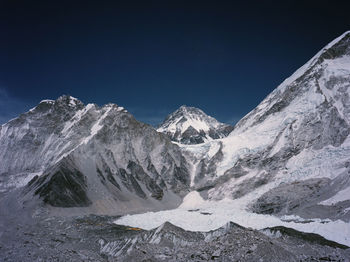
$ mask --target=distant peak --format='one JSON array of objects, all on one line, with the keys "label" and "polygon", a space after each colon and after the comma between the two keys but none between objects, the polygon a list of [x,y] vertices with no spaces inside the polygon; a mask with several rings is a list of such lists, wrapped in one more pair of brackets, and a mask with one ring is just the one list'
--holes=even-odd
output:
[{"label": "distant peak", "polygon": [[185,144],[195,144],[202,143],[214,139],[222,138],[226,136],[232,131],[233,127],[225,124],[221,123],[214,118],[208,115],[200,109],[193,107],[183,105],[172,113],[167,116],[163,123],[159,126],[157,130],[168,135],[171,139],[171,140]]}]

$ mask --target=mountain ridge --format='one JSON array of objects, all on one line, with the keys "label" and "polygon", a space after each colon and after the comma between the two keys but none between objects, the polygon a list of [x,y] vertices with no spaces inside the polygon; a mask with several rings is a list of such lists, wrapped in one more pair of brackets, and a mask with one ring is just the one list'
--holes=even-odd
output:
[{"label": "mountain ridge", "polygon": [[[198,147],[182,147],[183,151],[193,166],[192,177],[197,189],[205,191],[209,199],[217,200],[225,198],[240,199],[243,204],[246,200],[246,208],[251,208],[250,204],[259,198],[253,209],[258,212],[275,207],[282,208],[278,215],[291,215],[296,213],[303,218],[318,217],[326,217],[348,221],[349,215],[346,210],[350,206],[349,202],[333,202],[334,206],[341,210],[335,218],[329,206],[322,204],[329,197],[343,199],[350,194],[350,185],[346,175],[348,171],[347,156],[350,152],[350,127],[349,123],[350,113],[350,32],[347,31],[324,48],[303,66],[281,84],[254,109],[238,122],[228,137],[208,142]],[[295,208],[284,208],[278,201],[278,197],[281,192],[282,184],[286,184],[286,188],[301,191],[294,196],[290,190],[290,195],[284,195],[280,200],[290,204],[302,201],[301,195],[306,194],[303,199],[310,198],[309,203],[300,204]],[[332,185],[327,192],[317,196],[318,185],[323,179],[328,179]],[[304,193],[307,186],[311,186],[313,190]],[[294,184],[304,180],[306,184]],[[342,192],[340,197],[338,191]]]}]

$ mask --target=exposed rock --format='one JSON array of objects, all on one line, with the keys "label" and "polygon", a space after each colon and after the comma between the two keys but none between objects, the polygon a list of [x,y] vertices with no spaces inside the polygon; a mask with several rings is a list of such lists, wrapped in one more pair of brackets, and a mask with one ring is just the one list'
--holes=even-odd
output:
[{"label": "exposed rock", "polygon": [[311,179],[303,181],[298,181],[288,184],[283,184],[269,191],[263,195],[253,204],[252,208],[254,212],[264,214],[290,214],[295,212],[295,209],[299,209],[306,206],[310,204],[311,200],[318,197],[325,191],[327,191],[330,179],[322,178],[324,179]]}]

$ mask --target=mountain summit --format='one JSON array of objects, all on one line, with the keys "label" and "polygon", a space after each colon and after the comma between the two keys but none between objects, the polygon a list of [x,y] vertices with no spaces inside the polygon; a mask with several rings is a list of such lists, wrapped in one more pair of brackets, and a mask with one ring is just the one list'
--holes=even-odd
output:
[{"label": "mountain summit", "polygon": [[167,135],[174,141],[184,144],[197,144],[216,139],[225,137],[233,130],[232,126],[222,123],[218,121],[214,118],[206,114],[201,110],[197,108],[183,105],[178,109],[167,117],[157,130],[159,132],[165,133]]},{"label": "mountain summit", "polygon": [[108,104],[101,107],[94,104],[85,105],[77,99],[70,96],[64,95],[55,100],[43,100],[37,106],[0,127],[0,192],[7,192],[27,184],[23,194],[30,200],[35,200],[37,195],[47,205],[58,208],[65,207],[84,208],[81,212],[90,213],[119,213],[162,208],[179,205],[180,200],[179,195],[187,193],[189,185],[186,163],[177,145],[173,144],[167,136],[154,130],[151,126],[137,121],[127,110],[115,104]]}]

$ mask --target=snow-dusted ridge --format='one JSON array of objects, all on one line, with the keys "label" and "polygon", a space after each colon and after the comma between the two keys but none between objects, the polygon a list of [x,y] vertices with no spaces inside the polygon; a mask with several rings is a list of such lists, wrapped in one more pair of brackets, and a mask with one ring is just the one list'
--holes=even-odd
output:
[{"label": "snow-dusted ridge", "polygon": [[295,71],[292,75],[284,80],[272,93],[277,92],[281,92],[289,85],[300,77],[309,69],[317,63],[322,54],[323,54],[346,37],[350,36],[350,31],[347,31],[329,43],[324,47],[306,63],[301,67]]}]

